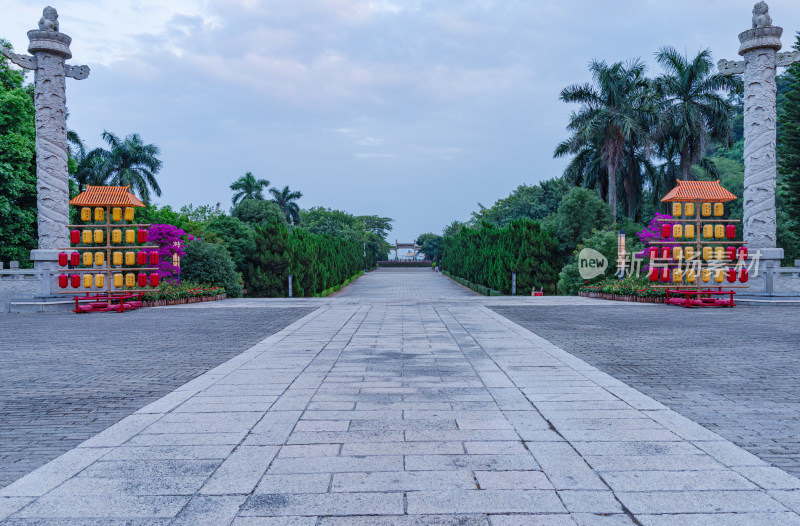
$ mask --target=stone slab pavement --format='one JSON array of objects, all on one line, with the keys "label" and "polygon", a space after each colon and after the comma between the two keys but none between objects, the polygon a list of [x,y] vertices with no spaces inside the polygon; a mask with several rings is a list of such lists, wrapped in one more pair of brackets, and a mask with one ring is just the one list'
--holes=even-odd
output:
[{"label": "stone slab pavement", "polygon": [[[430,289],[430,302],[422,295],[407,302],[380,297],[381,286],[366,292],[390,271],[355,282],[358,304],[334,299],[250,349],[189,382],[0,491],[0,515],[8,525],[38,524],[413,525],[787,525],[800,524],[800,481],[491,310],[443,276],[429,272],[418,276],[421,286]],[[276,397],[265,409],[264,397]]]}]

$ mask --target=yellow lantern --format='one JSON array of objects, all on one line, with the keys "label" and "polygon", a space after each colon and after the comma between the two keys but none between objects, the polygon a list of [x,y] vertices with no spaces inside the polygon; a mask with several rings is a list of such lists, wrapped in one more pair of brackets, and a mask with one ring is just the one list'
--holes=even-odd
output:
[{"label": "yellow lantern", "polygon": [[91,267],[93,263],[93,257],[91,252],[83,252],[82,256],[82,260],[83,266]]},{"label": "yellow lantern", "polygon": [[136,283],[136,279],[135,274],[131,273],[127,273],[125,276],[125,286],[128,287],[134,287]]},{"label": "yellow lantern", "polygon": [[94,243],[97,244],[102,244],[104,239],[103,230],[99,229],[95,229],[97,230],[94,230]]},{"label": "yellow lantern", "polygon": [[136,261],[135,253],[131,251],[129,251],[125,253],[125,265],[127,266],[131,266],[135,265],[135,259]]},{"label": "yellow lantern", "polygon": [[93,284],[93,280],[91,275],[87,273],[87,274],[84,275],[83,280],[83,286],[86,288],[91,288]]},{"label": "yellow lantern", "polygon": [[705,260],[711,260],[713,257],[713,248],[709,246],[705,246],[707,247],[703,247],[702,252],[704,261]]},{"label": "yellow lantern", "polygon": [[91,208],[87,207],[82,207],[81,210],[81,219],[83,222],[87,222],[91,221],[92,211],[91,213]]},{"label": "yellow lantern", "polygon": [[95,221],[99,222],[104,221],[104,209],[101,207],[96,207],[94,211],[94,215]]},{"label": "yellow lantern", "polygon": [[134,208],[130,207],[126,207],[124,210],[124,215],[125,221],[133,221],[134,219],[134,212],[135,212]]},{"label": "yellow lantern", "polygon": [[119,207],[113,207],[112,210],[112,220],[115,222],[120,222],[122,219],[122,209]]},{"label": "yellow lantern", "polygon": [[684,237],[683,236],[683,227],[681,224],[677,224],[673,226],[673,237],[678,238]]},{"label": "yellow lantern", "polygon": [[112,255],[112,261],[113,265],[118,266],[122,265],[123,263],[123,253],[119,251],[115,251]]},{"label": "yellow lantern", "polygon": [[695,236],[695,226],[691,224],[686,224],[685,227],[684,236],[687,238],[694,238]]},{"label": "yellow lantern", "polygon": [[703,226],[703,237],[708,238],[713,238],[713,225],[707,224]]},{"label": "yellow lantern", "polygon": [[672,278],[673,282],[682,282],[683,278],[683,273],[681,269],[674,269],[672,273]]},{"label": "yellow lantern", "polygon": [[684,207],[686,217],[689,218],[695,216],[695,204],[693,203],[686,203]]},{"label": "yellow lantern", "polygon": [[[131,245],[135,244],[136,239],[136,232],[132,229],[127,229],[125,232],[125,242],[127,245]],[[128,210],[127,207],[126,210]]]},{"label": "yellow lantern", "polygon": [[681,216],[682,212],[682,208],[681,203],[675,201],[672,205],[672,216],[677,217]]},{"label": "yellow lantern", "polygon": [[722,203],[715,203],[714,206],[714,215],[718,217],[720,217],[724,215],[724,204]]},{"label": "yellow lantern", "polygon": [[720,269],[716,270],[715,271],[714,278],[716,283],[722,283],[724,280],[724,274],[725,274],[724,270]]},{"label": "yellow lantern", "polygon": [[113,275],[113,279],[114,287],[119,288],[123,286],[123,275],[119,273]]},{"label": "yellow lantern", "polygon": [[112,243],[116,244],[120,244],[122,240],[122,235],[121,230],[117,229],[113,229],[112,232]]},{"label": "yellow lantern", "polygon": [[94,264],[98,266],[100,266],[104,265],[105,261],[105,254],[101,251],[99,251],[94,254]]},{"label": "yellow lantern", "polygon": [[688,269],[686,273],[686,278],[687,282],[692,283],[696,282],[696,273],[694,269]]},{"label": "yellow lantern", "polygon": [[102,274],[97,274],[95,277],[94,281],[95,285],[97,288],[101,288],[105,286],[105,276]]},{"label": "yellow lantern", "polygon": [[673,258],[676,260],[680,260],[683,256],[683,251],[681,247],[675,247],[672,252],[673,254]]},{"label": "yellow lantern", "polygon": [[684,255],[686,260],[690,260],[694,258],[694,248],[690,247],[686,247],[684,250]]},{"label": "yellow lantern", "polygon": [[716,246],[714,252],[714,259],[719,260],[724,260],[725,258],[725,251],[724,247],[720,246]]},{"label": "yellow lantern", "polygon": [[92,242],[92,231],[88,229],[84,229],[82,233],[82,243],[85,244],[91,244]]},{"label": "yellow lantern", "polygon": [[703,268],[701,272],[701,277],[702,281],[706,283],[710,282],[711,278],[711,270],[707,268]]},{"label": "yellow lantern", "polygon": [[725,236],[725,229],[724,225],[720,224],[716,224],[714,228],[715,237],[719,239],[724,238]]},{"label": "yellow lantern", "polygon": [[710,216],[712,211],[712,207],[711,203],[703,203],[701,207],[701,210],[702,216],[706,217]]}]

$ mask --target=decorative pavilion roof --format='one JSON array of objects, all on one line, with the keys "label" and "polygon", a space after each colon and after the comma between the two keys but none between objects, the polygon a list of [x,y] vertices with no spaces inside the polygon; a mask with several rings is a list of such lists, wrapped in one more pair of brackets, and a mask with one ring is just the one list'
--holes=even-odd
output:
[{"label": "decorative pavilion roof", "polygon": [[721,186],[719,180],[715,181],[685,181],[677,180],[677,186],[665,195],[661,200],[663,202],[692,202],[696,201],[717,202],[725,202],[737,199],[736,196]]},{"label": "decorative pavilion roof", "polygon": [[87,186],[86,190],[70,201],[70,205],[83,206],[112,206],[135,207],[145,207],[144,203],[129,191],[129,186]]}]

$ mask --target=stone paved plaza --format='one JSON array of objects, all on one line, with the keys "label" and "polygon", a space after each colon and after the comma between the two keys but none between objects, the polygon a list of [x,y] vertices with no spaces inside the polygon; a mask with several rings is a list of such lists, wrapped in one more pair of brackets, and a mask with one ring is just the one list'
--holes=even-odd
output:
[{"label": "stone paved plaza", "polygon": [[[486,304],[526,305],[547,310],[564,304],[613,309],[611,303],[571,298],[481,298],[434,272],[381,270],[363,277],[337,296],[324,300],[296,300],[293,305],[319,308],[228,361],[199,376],[0,491],[0,514],[4,524],[159,525],[519,525],[800,525],[800,481],[638,391],[487,308]],[[240,305],[270,317],[268,306],[286,305],[290,300],[238,300],[213,306],[221,312],[241,312]],[[188,307],[156,309],[165,316],[202,310]]]}]

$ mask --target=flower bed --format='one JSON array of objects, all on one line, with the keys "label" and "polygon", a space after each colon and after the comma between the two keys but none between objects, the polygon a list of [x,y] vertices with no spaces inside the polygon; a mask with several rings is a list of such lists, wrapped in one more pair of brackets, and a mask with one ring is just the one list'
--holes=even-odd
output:
[{"label": "flower bed", "polygon": [[183,284],[163,283],[158,291],[149,292],[143,297],[142,306],[147,307],[172,305],[221,300],[227,298],[224,287],[195,285],[191,284]]},{"label": "flower bed", "polygon": [[621,280],[610,278],[600,282],[582,285],[579,290],[579,296],[620,301],[627,301],[649,303],[664,303],[666,299],[666,293],[664,289],[657,289],[650,286],[650,280],[632,277]]}]

